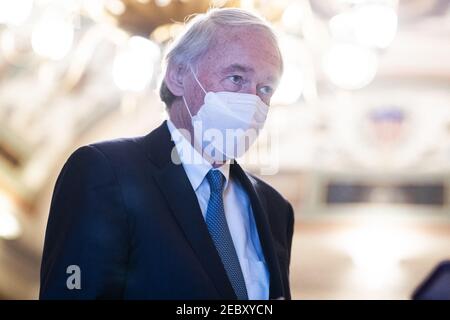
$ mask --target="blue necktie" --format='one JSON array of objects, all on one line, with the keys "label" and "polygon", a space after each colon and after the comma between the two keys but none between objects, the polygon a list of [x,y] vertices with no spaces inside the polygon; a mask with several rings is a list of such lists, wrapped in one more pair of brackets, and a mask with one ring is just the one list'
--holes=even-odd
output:
[{"label": "blue necktie", "polygon": [[248,296],[245,282],[231,235],[226,220],[223,201],[223,192],[224,176],[219,170],[210,170],[206,176],[211,189],[210,197],[207,208],[206,217],[206,223],[211,236],[224,266],[229,279],[238,299],[241,300],[248,300]]}]

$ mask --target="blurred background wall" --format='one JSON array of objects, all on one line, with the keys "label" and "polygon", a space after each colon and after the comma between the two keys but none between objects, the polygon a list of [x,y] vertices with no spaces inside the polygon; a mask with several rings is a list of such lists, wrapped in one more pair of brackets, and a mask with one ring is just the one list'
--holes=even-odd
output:
[{"label": "blurred background wall", "polygon": [[[241,7],[258,12],[273,24],[279,36],[285,63],[285,72],[273,102],[265,130],[270,139],[261,139],[242,162],[245,167],[276,187],[295,207],[296,223],[291,265],[292,296],[297,299],[406,299],[437,263],[450,257],[450,0],[252,0],[230,1],[184,0],[0,0],[0,299],[35,299],[38,293],[40,260],[51,195],[57,176],[69,154],[80,145],[100,140],[146,134],[167,117],[156,91],[161,70],[161,58],[167,43],[179,32],[186,17],[213,7]],[[251,156],[260,153],[259,162],[251,161]]]}]

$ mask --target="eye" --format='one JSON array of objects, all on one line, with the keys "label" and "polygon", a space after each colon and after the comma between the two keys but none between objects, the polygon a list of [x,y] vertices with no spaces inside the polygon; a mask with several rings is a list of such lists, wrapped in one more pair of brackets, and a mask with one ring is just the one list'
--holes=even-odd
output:
[{"label": "eye", "polygon": [[273,92],[274,91],[272,87],[268,86],[263,86],[265,87],[261,87],[259,90],[262,94],[267,95],[271,95]]},{"label": "eye", "polygon": [[233,76],[229,76],[228,78],[232,83],[237,85],[242,84],[243,80],[243,77],[238,75],[231,75]]}]

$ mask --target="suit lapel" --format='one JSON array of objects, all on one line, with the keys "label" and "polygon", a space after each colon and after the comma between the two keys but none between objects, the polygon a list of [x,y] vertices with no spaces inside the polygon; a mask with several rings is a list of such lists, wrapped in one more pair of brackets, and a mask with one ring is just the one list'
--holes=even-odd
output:
[{"label": "suit lapel", "polygon": [[265,210],[265,203],[258,194],[255,188],[257,181],[248,176],[236,162],[231,165],[231,174],[241,182],[248,195],[251,202],[252,209],[265,259],[269,269],[270,277],[270,290],[269,299],[277,299],[285,296],[284,293],[282,284],[280,268],[273,244],[273,240],[271,232],[269,228],[269,223],[267,214],[267,210]]},{"label": "suit lapel", "polygon": [[237,299],[235,294],[208,230],[200,209],[195,193],[181,164],[175,164],[171,157],[178,161],[178,156],[165,121],[162,125],[146,136],[141,141],[144,145],[147,155],[150,159],[159,169],[158,173],[154,176],[157,184],[164,195],[173,214],[191,246],[210,278],[221,295],[223,299]]}]

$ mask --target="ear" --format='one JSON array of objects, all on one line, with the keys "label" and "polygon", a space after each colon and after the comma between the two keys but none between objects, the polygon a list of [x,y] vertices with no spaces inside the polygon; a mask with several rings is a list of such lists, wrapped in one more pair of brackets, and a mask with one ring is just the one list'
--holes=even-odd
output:
[{"label": "ear", "polygon": [[183,65],[168,64],[167,69],[165,77],[165,81],[166,85],[171,92],[176,96],[183,96],[184,92],[184,79],[186,72],[186,67]]}]

